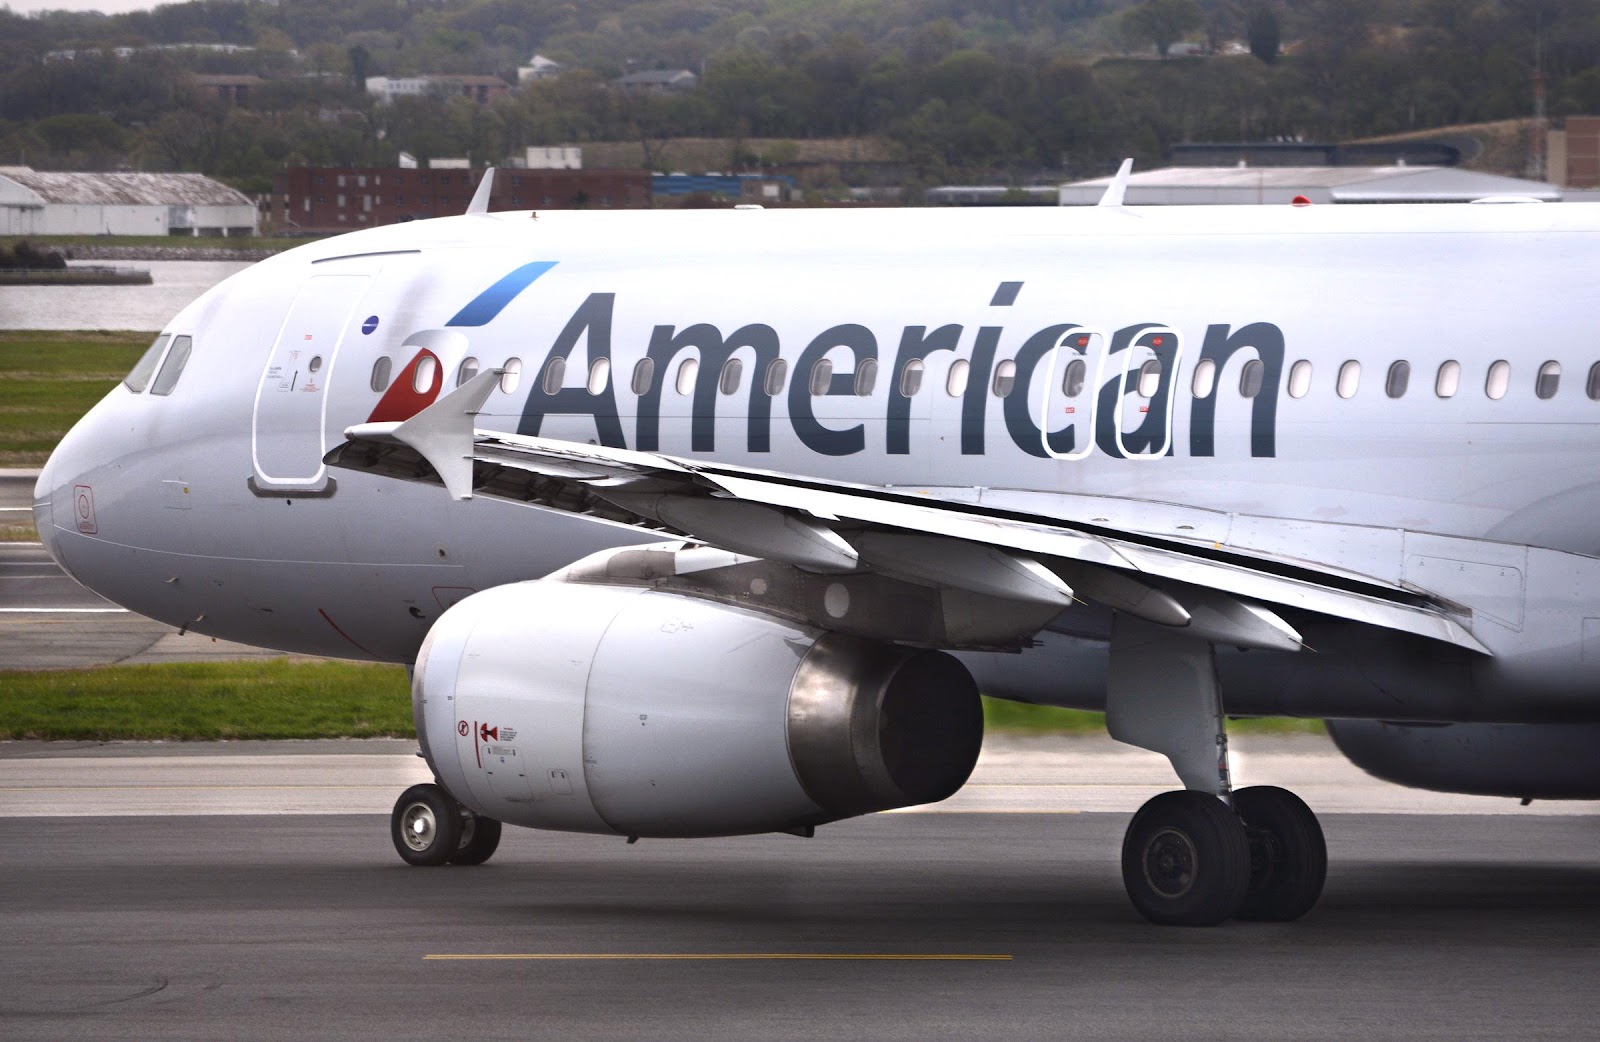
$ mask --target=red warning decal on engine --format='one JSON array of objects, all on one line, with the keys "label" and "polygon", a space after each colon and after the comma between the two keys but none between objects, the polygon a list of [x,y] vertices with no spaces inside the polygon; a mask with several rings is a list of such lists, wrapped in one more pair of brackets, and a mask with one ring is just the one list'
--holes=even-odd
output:
[{"label": "red warning decal on engine", "polygon": [[471,726],[468,721],[462,720],[457,725],[458,734],[463,737],[465,737],[469,735],[471,731]]}]

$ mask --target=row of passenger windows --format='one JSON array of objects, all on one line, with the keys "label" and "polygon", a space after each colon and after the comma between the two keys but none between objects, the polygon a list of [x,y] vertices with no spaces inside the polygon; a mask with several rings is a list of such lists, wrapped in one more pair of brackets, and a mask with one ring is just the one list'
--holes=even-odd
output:
[{"label": "row of passenger windows", "polygon": [[[1441,399],[1453,398],[1461,389],[1462,365],[1453,359],[1441,364],[1434,377],[1434,393]],[[1511,386],[1511,364],[1501,359],[1487,367],[1484,394],[1495,401],[1505,397]],[[1133,377],[1133,387],[1143,398],[1153,398],[1162,383],[1162,363],[1153,358],[1145,362]],[[1534,384],[1535,396],[1546,400],[1556,396],[1562,377],[1562,365],[1551,359],[1538,368]],[[1350,359],[1338,367],[1334,388],[1340,399],[1356,396],[1362,379],[1362,363]],[[1411,383],[1411,363],[1400,359],[1389,366],[1384,383],[1385,394],[1394,400],[1405,396]],[[1082,395],[1087,375],[1086,360],[1074,357],[1062,371],[1061,395],[1070,399]],[[1217,363],[1205,358],[1195,367],[1190,388],[1194,398],[1207,398],[1216,391]],[[1251,359],[1241,368],[1238,393],[1248,399],[1258,396],[1264,384],[1265,365],[1258,359]],[[1287,390],[1290,398],[1303,398],[1311,391],[1313,368],[1309,360],[1298,360],[1290,367]],[[926,363],[914,358],[903,365],[897,391],[904,397],[915,397],[922,389]],[[851,387],[856,396],[869,397],[877,386],[879,363],[867,358],[857,365]],[[544,394],[555,395],[565,386],[567,362],[563,357],[550,358],[539,381]],[[815,364],[808,377],[808,389],[814,397],[830,393],[834,377],[833,361],[824,358]],[[762,377],[762,391],[769,396],[781,394],[788,378],[789,363],[778,358],[768,364]],[[1006,398],[1015,390],[1017,365],[1012,359],[997,364],[990,389],[996,397]],[[699,360],[692,357],[680,360],[673,377],[673,387],[680,396],[692,393],[698,376]],[[603,394],[611,380],[611,360],[601,357],[591,363],[584,385],[591,395]],[[646,357],[635,364],[629,386],[634,395],[643,396],[654,387],[656,362]],[[717,386],[723,396],[738,393],[743,381],[744,361],[736,357],[724,363]],[[970,377],[970,362],[958,358],[950,367],[945,380],[947,394],[956,398],[966,393]],[[424,354],[413,373],[413,390],[422,394],[432,386],[437,372],[437,360]],[[501,391],[512,394],[520,385],[523,365],[518,357],[505,361],[499,384]],[[393,366],[389,356],[378,357],[371,373],[371,390],[381,392],[388,388]],[[457,369],[455,382],[458,387],[479,373],[479,359],[469,356]],[[1589,368],[1585,391],[1590,399],[1600,400],[1600,365],[1599,361]],[[147,354],[139,365],[153,367],[156,360]],[[188,337],[181,337],[185,361]],[[129,379],[129,387],[141,370],[137,367]]]},{"label": "row of passenger windows", "polygon": [[[171,395],[192,353],[192,338],[186,334],[174,338],[169,334],[161,334],[140,358],[123,382],[130,391],[141,394],[148,386],[150,394],[158,396]],[[171,350],[166,350],[170,340]],[[155,371],[159,362],[160,370]],[[152,384],[152,373],[155,377]]]}]

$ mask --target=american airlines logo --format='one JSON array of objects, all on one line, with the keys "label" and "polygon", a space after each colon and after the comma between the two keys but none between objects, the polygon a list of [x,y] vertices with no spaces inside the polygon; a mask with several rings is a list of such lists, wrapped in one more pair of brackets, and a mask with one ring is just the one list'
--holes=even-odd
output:
[{"label": "american airlines logo", "polygon": [[[999,347],[1008,330],[1002,325],[907,325],[886,336],[862,323],[839,323],[813,334],[792,364],[786,384],[787,423],[802,445],[825,456],[848,456],[867,450],[867,427],[818,416],[820,398],[857,396],[856,373],[893,352],[883,423],[884,449],[891,456],[911,453],[912,399],[899,391],[903,369],[944,352],[964,358],[970,371],[960,395],[960,452],[965,455],[986,455],[991,409],[1001,409],[1005,434],[1016,450],[1041,458],[1077,458],[1094,449],[1114,457],[1175,455],[1171,432],[1180,362],[1197,365],[1209,360],[1220,372],[1236,354],[1262,362],[1260,388],[1251,401],[1251,456],[1276,456],[1276,407],[1285,367],[1284,335],[1269,322],[1208,325],[1198,348],[1180,351],[1179,336],[1164,324],[1146,321],[1105,333],[1103,355],[1090,359],[1088,327],[1064,321],[1029,332],[1013,355],[999,359]],[[615,380],[595,394],[585,387],[562,387],[553,393],[531,387],[516,432],[538,436],[547,415],[589,415],[603,445],[654,452],[660,449],[661,401],[670,380],[664,377],[683,358],[697,358],[690,417],[691,452],[716,451],[716,407],[729,397],[718,388],[725,365],[737,354],[755,359],[745,409],[744,449],[752,454],[772,451],[772,400],[761,375],[786,352],[774,326],[752,322],[728,331],[710,322],[654,326],[644,353],[653,376],[636,397],[632,445],[624,432]],[[590,360],[612,360],[616,293],[591,292],[565,322],[537,370],[543,373],[554,358],[567,364],[580,343]],[[484,325],[553,264],[542,262],[517,268],[474,299],[451,320],[450,325]],[[1189,398],[1189,456],[1215,455],[1216,394]],[[1075,357],[1102,379],[1082,415],[1051,387]],[[1159,363],[1159,380],[1136,399],[1139,367],[1126,364],[1134,351]],[[824,386],[813,387],[817,364],[842,352],[852,355],[854,367],[828,375]],[[1024,287],[1022,282],[1002,282],[991,296],[990,308],[1011,307]],[[997,363],[1011,365],[1012,390],[1002,398],[990,392]],[[1036,418],[1041,400],[1051,406],[1044,415],[1058,413],[1066,421],[1045,431]]]}]

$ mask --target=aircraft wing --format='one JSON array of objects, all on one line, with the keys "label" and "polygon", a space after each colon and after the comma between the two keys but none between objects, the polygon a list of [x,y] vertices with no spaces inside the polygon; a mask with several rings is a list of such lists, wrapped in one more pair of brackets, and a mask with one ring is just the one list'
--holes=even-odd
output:
[{"label": "aircraft wing", "polygon": [[743,554],[823,573],[875,572],[897,579],[1064,610],[1076,598],[1238,646],[1296,650],[1303,646],[1299,634],[1272,609],[1283,606],[1425,637],[1488,655],[1468,627],[1469,611],[1411,588],[1271,554],[1173,541],[1112,526],[1083,524],[942,499],[911,488],[865,486],[643,452],[473,429],[472,418],[494,384],[490,370],[404,423],[361,424],[346,431],[348,441],[327,454],[328,465],[444,485],[455,497],[487,496],[637,525]]}]

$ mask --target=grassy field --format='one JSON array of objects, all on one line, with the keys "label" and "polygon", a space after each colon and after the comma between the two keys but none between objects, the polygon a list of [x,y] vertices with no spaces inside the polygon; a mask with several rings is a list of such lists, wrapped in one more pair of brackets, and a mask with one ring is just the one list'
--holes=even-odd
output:
[{"label": "grassy field", "polygon": [[0,467],[39,466],[71,425],[123,378],[152,339],[152,334],[131,332],[76,332],[0,331]]},{"label": "grassy field", "polygon": [[276,659],[221,663],[187,663],[36,672],[0,672],[0,739],[93,740],[130,739],[196,740],[411,736],[413,731],[407,681],[402,667]]},{"label": "grassy field", "polygon": [[[239,662],[171,664],[37,672],[0,672],[0,740],[156,740],[290,739],[397,736],[414,736],[405,670],[396,666],[276,659]],[[986,727],[992,732],[1102,734],[1104,729],[1102,714],[985,700]],[[1250,733],[1321,732],[1318,721],[1248,720],[1233,723],[1233,730]]]}]

